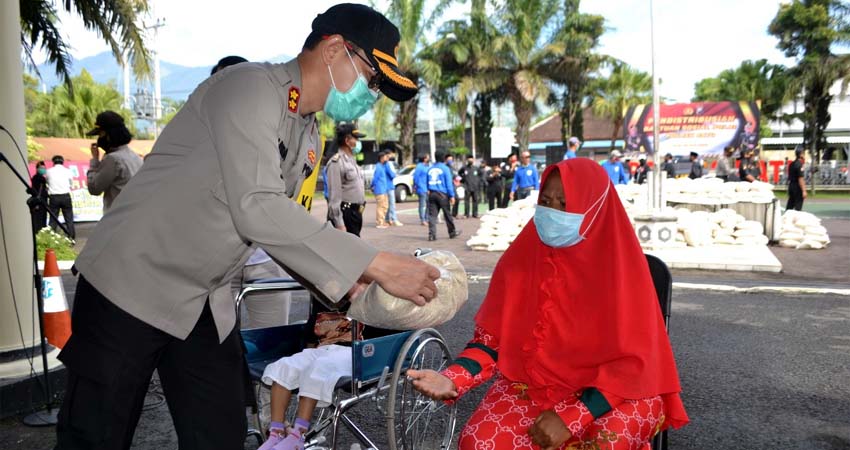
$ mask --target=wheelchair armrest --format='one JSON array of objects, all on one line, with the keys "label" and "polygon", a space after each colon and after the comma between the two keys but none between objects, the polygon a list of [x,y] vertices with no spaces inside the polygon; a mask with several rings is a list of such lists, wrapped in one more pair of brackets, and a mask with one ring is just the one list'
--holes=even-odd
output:
[{"label": "wheelchair armrest", "polygon": [[268,278],[247,280],[243,283],[246,285],[255,284],[282,283],[296,283],[297,281],[289,277],[285,277],[281,278]]}]

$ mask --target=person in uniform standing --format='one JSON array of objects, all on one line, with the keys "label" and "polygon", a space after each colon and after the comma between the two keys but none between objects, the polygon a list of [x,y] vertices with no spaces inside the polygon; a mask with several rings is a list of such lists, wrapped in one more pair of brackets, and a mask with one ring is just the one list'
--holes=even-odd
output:
[{"label": "person in uniform standing", "polygon": [[365,208],[365,197],[363,177],[361,171],[356,162],[355,155],[361,152],[362,146],[360,139],[366,136],[358,130],[351,124],[340,124],[336,131],[336,137],[339,148],[338,152],[328,160],[325,182],[328,188],[328,218],[337,229],[344,230],[359,237],[363,221],[362,213]]},{"label": "person in uniform standing", "polygon": [[446,163],[451,156],[438,151],[435,155],[437,162],[429,168],[428,173],[429,223],[429,233],[428,240],[432,241],[436,240],[436,228],[439,212],[443,211],[450,239],[461,235],[461,232],[455,228],[454,219],[450,212],[450,206],[456,204],[456,199],[453,181],[453,175],[451,170]]},{"label": "person in uniform standing", "polygon": [[59,414],[56,449],[130,449],[152,373],[157,369],[181,450],[242,448],[246,433],[244,356],[229,282],[259,246],[322,301],[330,304],[357,297],[373,280],[392,295],[423,305],[435,296],[439,270],[413,257],[380,251],[364,241],[311,216],[293,197],[318,164],[319,136],[316,112],[323,111],[335,121],[353,121],[369,110],[381,93],[396,101],[407,101],[417,94],[416,84],[399,71],[394,54],[401,34],[382,14],[364,5],[339,4],[318,15],[298,57],[284,64],[242,63],[212,75],[199,86],[161,134],[140,171],[130,180],[97,226],[75,263],[80,275],[76,289],[71,337],[59,356],[68,371],[67,389]]},{"label": "person in uniform standing", "polygon": [[60,155],[55,155],[52,159],[53,167],[47,170],[45,175],[48,189],[49,209],[52,213],[49,222],[51,228],[55,231],[59,226],[57,217],[60,211],[63,217],[68,236],[71,240],[75,240],[74,216],[72,199],[70,194],[74,176],[70,169],[64,166],[64,157]]},{"label": "person in uniform standing", "polygon": [[494,163],[487,173],[486,177],[487,187],[487,197],[490,210],[501,207],[502,199],[502,192],[504,188],[504,184],[502,174],[502,168]]},{"label": "person in uniform standing", "polygon": [[732,169],[730,163],[730,159],[735,150],[733,146],[728,146],[724,148],[724,153],[718,159],[716,170],[716,177],[723,180],[725,182],[729,181],[729,178],[732,172]]},{"label": "person in uniform standing", "polygon": [[33,232],[34,234],[46,226],[47,218],[47,209],[48,194],[47,181],[45,175],[47,171],[44,161],[39,161],[36,165],[36,172],[31,179],[31,185],[33,192],[32,196],[41,202],[34,201],[29,203],[31,215]]},{"label": "person in uniform standing", "polygon": [[740,181],[755,182],[759,174],[758,163],[754,159],[754,150],[743,150],[743,156],[740,161],[739,172]]},{"label": "person in uniform standing", "polygon": [[703,174],[703,170],[702,163],[699,159],[699,154],[695,152],[690,152],[691,167],[688,178],[693,179],[701,178]]},{"label": "person in uniform standing", "polygon": [[521,158],[522,165],[516,169],[513,182],[511,187],[510,200],[521,200],[529,196],[532,190],[539,190],[539,177],[536,166],[531,163],[531,155],[528,151],[522,153]]},{"label": "person in uniform standing", "polygon": [[511,189],[514,180],[515,174],[518,164],[517,155],[513,154],[509,156],[508,161],[501,164],[502,169],[501,170],[503,181],[503,189],[500,206],[502,208],[507,208],[511,195]]},{"label": "person in uniform standing", "polygon": [[[97,115],[94,129],[85,134],[89,136],[98,136],[97,143],[91,146],[92,157],[87,175],[87,187],[90,195],[98,195],[103,194],[103,209],[104,213],[109,210],[115,199],[124,187],[141,167],[143,162],[141,157],[130,149],[127,144],[131,141],[132,135],[125,125],[123,117],[112,111],[105,111]],[[101,161],[99,148],[103,149],[105,155]]]},{"label": "person in uniform standing", "polygon": [[[465,209],[465,217],[470,219],[470,213],[472,218],[478,218],[478,204],[480,200],[479,196],[481,179],[481,172],[480,167],[476,165],[474,158],[468,157],[466,166],[460,169],[459,174],[461,176],[465,191],[464,205]],[[470,207],[470,201],[472,204]]]},{"label": "person in uniform standing", "polygon": [[668,178],[676,178],[676,172],[675,165],[673,161],[673,155],[669,153],[665,154],[665,159],[662,164],[661,169],[662,171],[666,172]]},{"label": "person in uniform standing", "polygon": [[799,145],[795,150],[795,159],[788,167],[788,201],[786,206],[786,210],[792,210],[801,211],[804,201],[807,197],[805,182],[805,178],[803,174],[803,168],[805,161],[803,155],[805,150]]}]

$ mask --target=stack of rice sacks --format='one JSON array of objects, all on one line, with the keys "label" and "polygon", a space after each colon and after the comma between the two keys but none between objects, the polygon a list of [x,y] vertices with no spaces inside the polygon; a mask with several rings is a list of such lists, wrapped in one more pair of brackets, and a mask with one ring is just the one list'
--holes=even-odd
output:
[{"label": "stack of rice sacks", "polygon": [[696,247],[720,244],[725,245],[739,245],[760,246],[767,245],[769,241],[768,237],[764,235],[764,229],[762,223],[755,221],[748,221],[741,215],[730,209],[722,209],[716,212],[698,211],[692,212],[685,208],[677,208],[665,212],[678,217],[677,224],[678,230],[676,241],[682,244]]},{"label": "stack of rice sacks", "polygon": [[473,250],[482,251],[501,252],[505,251],[528,222],[533,218],[537,197],[535,192],[532,196],[525,199],[513,202],[508,208],[500,208],[489,211],[481,217],[481,224],[477,232],[465,243]]},{"label": "stack of rice sacks", "polygon": [[824,249],[830,242],[826,228],[821,225],[820,219],[810,213],[792,210],[788,210],[783,215],[782,226],[782,230],[779,237],[779,245],[786,248],[805,249]]}]

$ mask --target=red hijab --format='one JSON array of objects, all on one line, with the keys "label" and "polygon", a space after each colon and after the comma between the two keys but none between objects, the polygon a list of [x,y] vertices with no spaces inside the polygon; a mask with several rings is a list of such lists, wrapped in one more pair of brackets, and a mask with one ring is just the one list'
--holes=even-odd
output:
[{"label": "red hijab", "polygon": [[665,426],[680,427],[689,421],[678,394],[681,390],[675,363],[648,267],[632,226],[605,170],[592,160],[580,158],[563,161],[545,170],[541,185],[558,168],[564,189],[567,212],[586,214],[579,232],[586,238],[570,247],[552,248],[541,242],[532,219],[497,263],[486,298],[476,317],[477,324],[500,338],[498,368],[508,379],[528,384],[531,398],[549,408],[561,400],[585,388],[593,387],[626,399],[640,399],[662,395],[665,405]]}]

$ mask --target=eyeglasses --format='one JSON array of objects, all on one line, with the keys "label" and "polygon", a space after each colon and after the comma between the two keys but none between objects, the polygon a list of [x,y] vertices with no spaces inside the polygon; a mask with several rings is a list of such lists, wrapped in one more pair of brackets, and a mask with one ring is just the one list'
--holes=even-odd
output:
[{"label": "eyeglasses", "polygon": [[383,80],[383,76],[379,70],[373,66],[373,64],[365,57],[360,54],[357,49],[352,43],[346,42],[346,47],[355,55],[365,63],[374,74],[368,81],[368,87],[375,91],[379,91],[379,88]]}]

